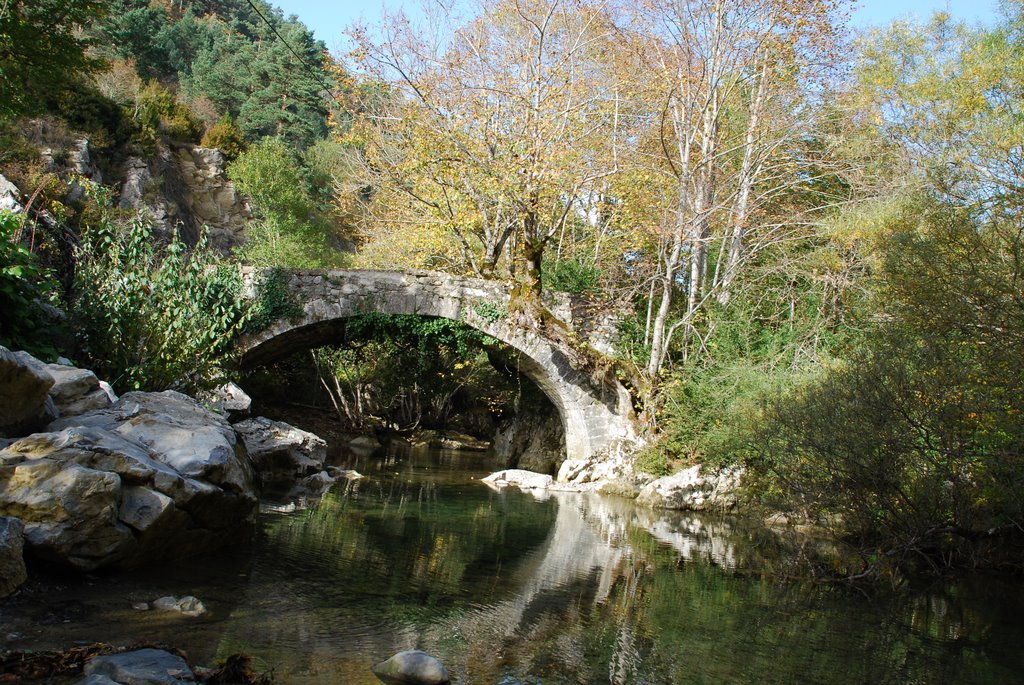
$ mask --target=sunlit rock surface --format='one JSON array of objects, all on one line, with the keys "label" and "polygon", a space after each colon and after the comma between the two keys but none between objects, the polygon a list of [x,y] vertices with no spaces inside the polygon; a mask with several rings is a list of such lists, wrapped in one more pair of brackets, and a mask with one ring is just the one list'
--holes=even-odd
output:
[{"label": "sunlit rock surface", "polygon": [[638,504],[650,507],[699,511],[712,510],[728,510],[734,508],[738,501],[738,493],[743,475],[743,469],[739,467],[712,470],[703,472],[699,464],[672,475],[660,478],[650,483],[642,489],[637,499]]},{"label": "sunlit rock surface", "polygon": [[[232,427],[223,419],[182,394],[170,391],[159,393],[129,392],[110,406],[51,422],[46,431],[17,439],[0,451],[0,515],[15,515],[24,522],[27,551],[40,557],[86,570],[107,566],[126,566],[191,555],[238,539],[254,515],[256,502],[253,474],[245,449]],[[59,387],[67,388],[68,398],[92,387],[96,377],[70,370]]]}]

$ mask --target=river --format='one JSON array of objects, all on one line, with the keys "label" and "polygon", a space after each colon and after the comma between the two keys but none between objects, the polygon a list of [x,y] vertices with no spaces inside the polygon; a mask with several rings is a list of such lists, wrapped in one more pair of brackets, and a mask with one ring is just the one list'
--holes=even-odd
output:
[{"label": "river", "polygon": [[[142,640],[184,647],[193,662],[209,664],[238,650],[252,654],[259,669],[273,670],[277,682],[305,685],[378,683],[369,667],[400,649],[420,648],[442,659],[458,683],[540,684],[627,683],[1024,683],[1024,590],[1018,585],[983,578],[866,595],[842,586],[779,579],[799,573],[800,542],[784,545],[768,530],[729,519],[640,509],[625,500],[586,494],[496,491],[479,481],[495,467],[485,455],[435,450],[395,450],[380,456],[338,458],[366,475],[361,481],[342,482],[310,507],[287,512],[264,506],[253,543],[215,555],[137,572],[34,580],[14,599],[0,605],[0,634],[7,649],[56,648],[99,641],[127,645]],[[199,618],[131,608],[162,595],[198,595],[209,611]]]}]

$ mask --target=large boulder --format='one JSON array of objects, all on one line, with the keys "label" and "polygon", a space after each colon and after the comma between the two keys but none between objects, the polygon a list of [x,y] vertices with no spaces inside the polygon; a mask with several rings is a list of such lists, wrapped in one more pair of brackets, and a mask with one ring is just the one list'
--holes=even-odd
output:
[{"label": "large boulder", "polygon": [[257,417],[234,424],[234,428],[241,437],[255,469],[266,482],[292,481],[323,472],[327,443],[318,436],[285,423],[261,417]]},{"label": "large boulder", "polygon": [[644,487],[637,498],[637,503],[648,507],[699,511],[712,510],[730,510],[738,504],[738,494],[744,470],[740,467],[718,469],[702,472],[701,465],[696,465],[672,475],[655,480]]},{"label": "large boulder", "polygon": [[184,659],[163,650],[148,648],[124,653],[95,657],[85,665],[86,682],[103,683],[103,679],[89,680],[87,678],[104,677],[122,685],[172,685],[195,681],[195,676]]},{"label": "large boulder", "polygon": [[109,406],[113,402],[107,390],[102,388],[99,380],[92,371],[62,364],[45,364],[42,369],[51,376],[55,382],[49,393],[59,411],[60,417],[66,418]]},{"label": "large boulder", "polygon": [[229,423],[184,395],[170,391],[162,393],[129,393],[107,408],[51,423],[49,431],[25,437],[0,450],[0,515],[13,515],[23,519],[29,551],[41,557],[84,569],[112,566],[127,566],[190,555],[233,541],[252,519],[257,500],[248,455]]},{"label": "large boulder", "polygon": [[451,681],[448,671],[439,660],[419,650],[409,650],[400,652],[383,662],[376,664],[371,671],[382,681],[391,685],[445,685]]},{"label": "large boulder", "polygon": [[24,527],[20,519],[9,517],[0,517],[0,598],[7,596],[19,587],[27,578],[27,573],[23,558],[23,541]]},{"label": "large boulder", "polygon": [[206,409],[190,397],[174,391],[166,391],[158,393],[129,392],[110,407],[67,419],[58,419],[49,426],[50,431],[75,426],[103,428],[143,447],[157,460],[185,476],[200,479],[221,487],[230,492],[254,494],[251,468],[243,447],[231,425],[222,417]]},{"label": "large boulder", "polygon": [[13,352],[0,346],[0,437],[23,435],[41,427],[58,415],[55,407],[49,399],[49,392],[55,381],[45,370],[42,363],[26,354]]}]

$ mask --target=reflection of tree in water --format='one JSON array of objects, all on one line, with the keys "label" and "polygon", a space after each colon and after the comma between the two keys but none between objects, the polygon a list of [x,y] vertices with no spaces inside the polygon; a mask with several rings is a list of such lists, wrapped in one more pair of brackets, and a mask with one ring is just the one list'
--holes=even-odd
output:
[{"label": "reflection of tree in water", "polygon": [[[255,652],[279,650],[280,658],[309,660],[293,668],[362,683],[367,663],[403,648],[418,647],[439,655],[464,682],[588,682],[630,683],[751,682],[997,682],[1013,680],[1018,667],[992,656],[1020,654],[994,627],[997,618],[1014,616],[1013,603],[975,603],[975,611],[964,611],[956,593],[889,596],[873,605],[860,595],[836,586],[780,582],[774,574],[792,554],[769,532],[725,520],[635,508],[629,501],[575,493],[542,493],[535,499],[517,491],[490,492],[476,485],[454,486],[402,477],[367,481],[328,494],[319,506],[301,514],[271,520],[265,528],[265,544],[276,553],[254,567],[248,612],[254,620],[221,643]],[[263,645],[252,647],[255,624]]]}]

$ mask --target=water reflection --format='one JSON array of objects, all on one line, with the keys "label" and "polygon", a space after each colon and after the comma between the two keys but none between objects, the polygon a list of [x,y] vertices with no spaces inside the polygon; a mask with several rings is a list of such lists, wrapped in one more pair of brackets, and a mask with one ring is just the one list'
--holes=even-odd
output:
[{"label": "water reflection", "polygon": [[[307,509],[262,515],[260,535],[249,551],[225,565],[208,558],[192,566],[68,582],[0,607],[0,635],[20,635],[7,646],[64,646],[82,638],[128,643],[137,638],[179,644],[201,663],[241,650],[252,654],[284,683],[376,683],[369,666],[398,650],[417,647],[439,656],[461,683],[1020,683],[1024,672],[1021,588],[987,582],[915,589],[872,601],[838,587],[776,580],[795,555],[770,532],[735,521],[635,508],[629,501],[589,494],[493,491],[476,480],[491,469],[479,454],[405,452],[364,457],[344,465],[368,475],[364,480],[343,482]],[[203,599],[211,614],[192,620],[130,611],[131,601],[187,592]]]},{"label": "water reflection", "polygon": [[[974,613],[961,611],[962,599],[940,590],[872,603],[841,588],[772,580],[793,552],[781,547],[771,533],[726,520],[635,508],[629,501],[590,494],[492,491],[467,477],[467,464],[417,463],[415,458],[383,463],[376,477],[329,494],[315,510],[268,521],[262,552],[250,586],[252,594],[268,598],[288,568],[316,580],[292,582],[291,606],[274,602],[226,635],[220,652],[242,648],[268,655],[295,682],[376,682],[366,673],[370,663],[400,649],[419,647],[440,656],[461,683],[659,683],[1012,682],[1021,672],[1020,651],[993,627],[1003,622],[1018,639],[1022,631],[1002,606],[979,601]],[[1020,593],[1015,588],[1011,604],[1020,609]]]}]

